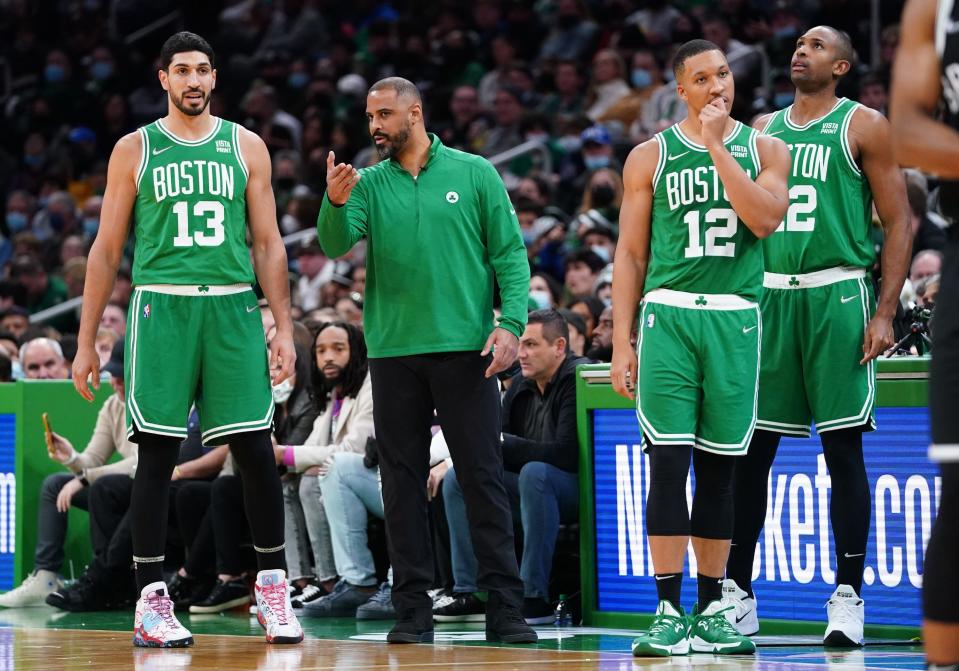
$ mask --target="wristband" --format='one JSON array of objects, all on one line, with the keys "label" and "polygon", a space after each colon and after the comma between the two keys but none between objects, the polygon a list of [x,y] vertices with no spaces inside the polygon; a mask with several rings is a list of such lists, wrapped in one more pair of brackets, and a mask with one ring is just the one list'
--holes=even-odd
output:
[{"label": "wristband", "polygon": [[294,451],[290,445],[283,445],[283,464],[291,468],[295,468],[295,456]]},{"label": "wristband", "polygon": [[76,479],[81,483],[83,487],[87,487],[90,484],[87,478],[86,469],[84,469],[78,474]]}]

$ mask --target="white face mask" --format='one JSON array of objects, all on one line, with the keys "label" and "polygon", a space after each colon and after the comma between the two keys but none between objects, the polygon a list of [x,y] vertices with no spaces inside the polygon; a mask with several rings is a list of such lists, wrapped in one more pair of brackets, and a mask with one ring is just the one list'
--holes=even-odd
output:
[{"label": "white face mask", "polygon": [[295,386],[289,377],[279,384],[272,387],[272,393],[274,402],[278,404],[283,404],[289,399]]},{"label": "white face mask", "polygon": [[530,298],[536,303],[538,309],[547,309],[551,307],[551,303],[552,297],[549,291],[541,290],[531,290],[529,293]]}]

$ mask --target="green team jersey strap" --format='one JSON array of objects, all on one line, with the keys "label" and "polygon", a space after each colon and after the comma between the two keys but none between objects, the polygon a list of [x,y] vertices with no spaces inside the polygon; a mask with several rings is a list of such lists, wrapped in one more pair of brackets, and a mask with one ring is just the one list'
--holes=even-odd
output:
[{"label": "green team jersey strap", "polygon": [[134,207],[135,248],[133,274],[133,284],[211,285],[252,284],[254,276],[247,244],[247,216],[245,195],[249,172],[240,149],[239,126],[214,116],[213,127],[206,137],[192,141],[178,137],[165,126],[162,119],[139,129],[142,146],[141,157],[136,174],[137,194]]},{"label": "green team jersey strap", "polygon": [[[692,141],[677,124],[654,136],[660,151],[653,179],[653,202],[651,214],[650,264],[644,290],[667,289],[699,294],[704,293],[737,295],[755,303],[762,292],[763,256],[761,242],[739,219],[729,202],[727,194],[705,146]],[[725,147],[751,179],[755,179],[762,168],[756,143],[758,132],[736,121],[724,140]]]},{"label": "green team jersey strap", "polygon": [[780,274],[804,274],[837,267],[869,268],[875,262],[875,251],[871,235],[872,195],[868,181],[854,159],[848,137],[853,117],[860,104],[841,97],[827,114],[799,126],[791,120],[792,105],[773,115],[763,132],[783,140],[789,148],[792,160],[788,184],[790,203],[786,217],[774,234],[763,241],[766,271]]}]

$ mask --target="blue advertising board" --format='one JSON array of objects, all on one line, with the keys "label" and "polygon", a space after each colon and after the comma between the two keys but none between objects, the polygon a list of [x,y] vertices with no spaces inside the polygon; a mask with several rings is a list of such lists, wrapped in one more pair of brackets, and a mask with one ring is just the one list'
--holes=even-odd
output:
[{"label": "blue advertising board", "polygon": [[16,487],[15,460],[16,416],[12,414],[0,414],[0,591],[6,591],[13,587],[16,529]]},{"label": "blue advertising board", "polygon": [[[868,623],[907,626],[919,626],[923,555],[939,503],[940,483],[937,467],[927,459],[929,413],[926,407],[881,407],[877,409],[878,431],[864,434],[864,450],[872,497],[872,513],[863,589]],[[830,480],[817,436],[807,439],[783,438],[767,484],[768,502],[765,527],[759,539],[753,573],[760,617],[791,620],[824,621],[823,606],[835,587],[835,560],[829,518]],[[652,613],[657,605],[651,558],[645,538],[645,504],[649,486],[648,457],[642,452],[635,411],[619,409],[595,409],[593,414],[597,610],[624,613]],[[695,599],[695,580],[685,580],[682,605],[691,608]],[[687,552],[686,576],[695,576],[695,560]],[[694,482],[692,475],[686,489],[689,503]]]}]

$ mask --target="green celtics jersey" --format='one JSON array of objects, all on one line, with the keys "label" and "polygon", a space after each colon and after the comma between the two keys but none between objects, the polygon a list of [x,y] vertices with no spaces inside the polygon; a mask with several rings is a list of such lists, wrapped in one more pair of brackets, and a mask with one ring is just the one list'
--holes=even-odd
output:
[{"label": "green celtics jersey", "polygon": [[246,240],[247,224],[245,194],[248,172],[240,151],[237,125],[214,117],[214,128],[206,138],[190,142],[174,135],[159,120],[140,129],[142,148],[140,165],[136,176],[137,190],[134,212],[135,223],[134,284],[186,284],[217,285],[252,283],[254,276]]},{"label": "green celtics jersey", "polygon": [[[756,302],[762,292],[763,256],[760,241],[739,219],[729,202],[722,183],[705,146],[693,143],[676,124],[655,136],[659,146],[659,160],[653,180],[653,203],[651,213],[650,258],[644,292],[659,288],[696,293],[733,294]],[[755,141],[759,133],[737,121],[725,140],[726,148],[751,178],[755,179],[761,167]]]},{"label": "green celtics jersey", "polygon": [[765,268],[768,272],[783,274],[807,273],[834,267],[870,268],[874,263],[875,253],[870,234],[871,226],[872,199],[869,183],[854,160],[847,140],[849,124],[859,103],[843,98],[838,100],[832,110],[824,116],[798,127],[790,119],[791,106],[775,113],[764,130],[765,134],[778,137],[788,145],[793,160],[788,184],[790,203],[785,219],[773,235],[764,240]]}]

